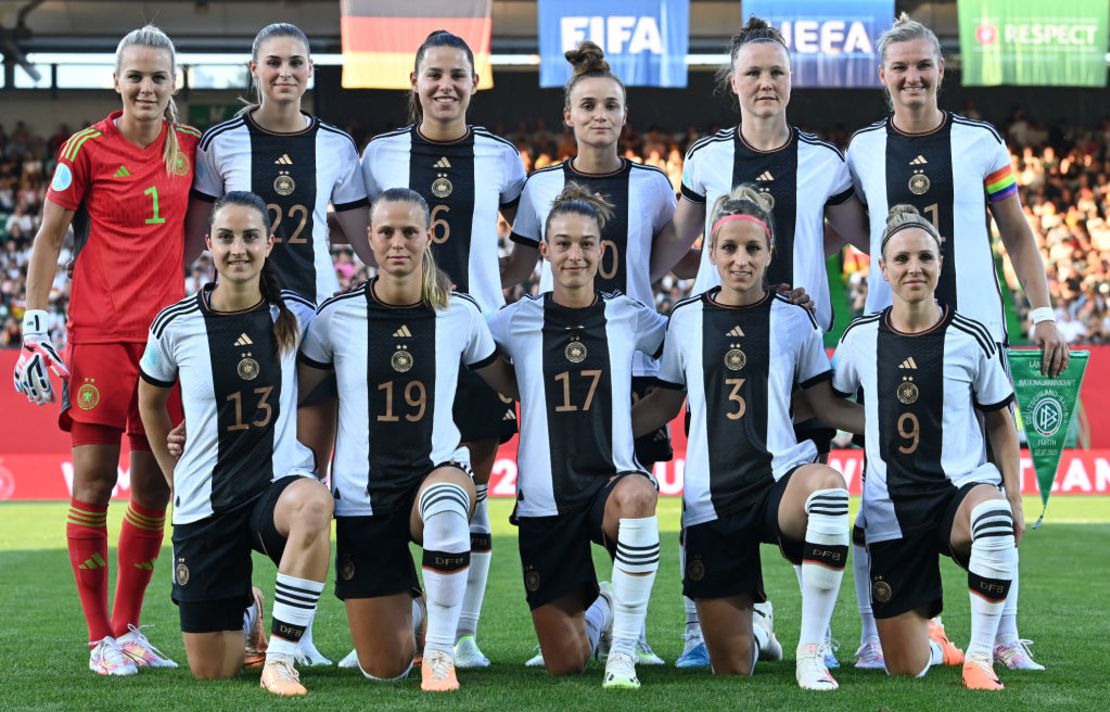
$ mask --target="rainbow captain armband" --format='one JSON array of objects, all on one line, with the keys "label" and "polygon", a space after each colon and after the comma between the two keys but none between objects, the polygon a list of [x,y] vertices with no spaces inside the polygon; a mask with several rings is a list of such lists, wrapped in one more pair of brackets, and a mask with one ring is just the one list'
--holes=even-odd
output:
[{"label": "rainbow captain armband", "polygon": [[992,173],[985,178],[984,183],[988,199],[992,203],[999,202],[1017,194],[1018,190],[1016,180],[1011,166],[1008,165]]}]

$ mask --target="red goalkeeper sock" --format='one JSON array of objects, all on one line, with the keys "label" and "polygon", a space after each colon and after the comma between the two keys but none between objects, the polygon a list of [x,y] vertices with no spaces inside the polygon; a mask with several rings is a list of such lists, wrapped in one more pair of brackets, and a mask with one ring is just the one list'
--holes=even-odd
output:
[{"label": "red goalkeeper sock", "polygon": [[127,633],[129,625],[139,626],[141,610],[145,592],[153,574],[154,564],[160,552],[164,533],[165,509],[158,511],[145,508],[131,500],[128,505],[122,525],[118,548],[118,572],[114,605],[111,625],[115,636],[119,637]]},{"label": "red goalkeeper sock", "polygon": [[88,627],[90,645],[112,635],[107,606],[108,571],[107,566],[108,553],[106,519],[108,506],[91,504],[72,500],[68,514],[66,532],[69,556],[84,616]]}]

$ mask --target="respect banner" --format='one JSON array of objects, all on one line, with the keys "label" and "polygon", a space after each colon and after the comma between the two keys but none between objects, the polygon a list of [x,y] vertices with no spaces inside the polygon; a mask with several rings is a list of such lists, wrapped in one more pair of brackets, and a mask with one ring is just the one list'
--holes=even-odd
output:
[{"label": "respect banner", "polygon": [[1031,453],[1042,503],[1042,512],[1034,526],[1038,526],[1042,520],[1057,472],[1067,433],[1077,401],[1089,354],[1085,351],[1072,351],[1067,368],[1056,379],[1041,374],[1042,351],[1038,350],[1008,350],[1008,356],[1017,401],[1026,430],[1026,438]]},{"label": "respect banner", "polygon": [[1029,85],[1044,86],[1079,86],[1102,87],[1106,85],[1107,71],[1106,55],[1110,22],[1110,1],[1101,0],[958,0],[958,16],[963,86]]},{"label": "respect banner", "polygon": [[540,71],[540,87],[563,87],[570,77],[571,69],[563,54],[587,39],[602,47],[613,72],[627,86],[685,87],[687,83],[686,55],[688,50],[689,0],[538,0],[538,33],[541,58]]},{"label": "respect banner", "polygon": [[894,0],[839,0],[833,3],[826,0],[743,0],[743,17],[754,15],[764,19],[782,32],[791,56],[793,87],[879,87],[877,42],[882,33],[891,26],[894,15]]}]

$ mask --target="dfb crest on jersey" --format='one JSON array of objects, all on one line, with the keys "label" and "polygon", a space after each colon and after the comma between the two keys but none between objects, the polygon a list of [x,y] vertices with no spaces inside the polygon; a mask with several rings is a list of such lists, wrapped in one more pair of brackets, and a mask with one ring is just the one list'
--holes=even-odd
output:
[{"label": "dfb crest on jersey", "polygon": [[274,181],[273,186],[274,190],[278,195],[287,196],[293,193],[296,187],[294,179],[288,175],[288,171],[281,171],[278,176]]},{"label": "dfb crest on jersey", "polygon": [[746,355],[741,349],[739,344],[730,344],[730,348],[726,353],[724,357],[724,363],[727,368],[731,370],[736,371],[743,369],[746,364]]},{"label": "dfb crest on jersey", "polygon": [[881,603],[885,603],[890,601],[893,594],[893,590],[890,584],[880,578],[874,581],[872,585],[872,596],[875,601]]},{"label": "dfb crest on jersey", "polygon": [[908,189],[915,195],[923,195],[929,191],[931,184],[929,178],[925,175],[923,170],[919,169],[914,171],[908,182]]},{"label": "dfb crest on jersey", "polygon": [[583,362],[588,357],[588,348],[580,341],[578,336],[572,336],[570,342],[565,346],[564,354],[568,361],[575,364]]},{"label": "dfb crest on jersey", "polygon": [[441,199],[446,198],[453,192],[453,185],[445,173],[439,173],[431,185],[431,191],[434,196]]},{"label": "dfb crest on jersey", "polygon": [[100,392],[95,385],[95,378],[84,378],[85,382],[78,388],[76,396],[76,404],[83,410],[91,410],[99,404],[100,398]]},{"label": "dfb crest on jersey", "polygon": [[391,357],[391,365],[394,370],[399,373],[404,373],[410,371],[414,364],[414,357],[408,352],[407,347],[403,345],[399,345]]},{"label": "dfb crest on jersey", "polygon": [[241,355],[241,359],[237,366],[237,373],[241,379],[247,381],[253,380],[260,374],[260,366],[258,362],[251,357],[251,353],[248,352]]},{"label": "dfb crest on jersey", "polygon": [[896,394],[899,402],[906,405],[910,405],[916,402],[919,397],[919,389],[913,381],[912,377],[904,376],[903,381],[897,388]]},{"label": "dfb crest on jersey", "polygon": [[190,571],[184,559],[179,559],[174,569],[176,583],[180,586],[185,586],[188,584],[190,577]]}]

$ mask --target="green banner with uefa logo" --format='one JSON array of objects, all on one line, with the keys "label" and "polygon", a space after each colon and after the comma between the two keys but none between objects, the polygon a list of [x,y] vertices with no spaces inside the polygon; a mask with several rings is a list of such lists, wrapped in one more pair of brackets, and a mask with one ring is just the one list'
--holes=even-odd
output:
[{"label": "green banner with uefa logo", "polygon": [[[1041,374],[1042,351],[1038,350],[1008,350],[1008,356],[1017,402],[1025,427],[1026,437],[1033,461],[1043,508],[1046,508],[1078,397],[1089,355],[1088,351],[1071,351],[1068,367],[1058,377],[1052,378]],[[1035,526],[1043,519],[1043,511]]]},{"label": "green banner with uefa logo", "polygon": [[1107,79],[1106,55],[1110,22],[1110,3],[1106,0],[958,0],[958,10],[962,83],[966,86],[992,86],[1007,85],[1104,87]]}]

